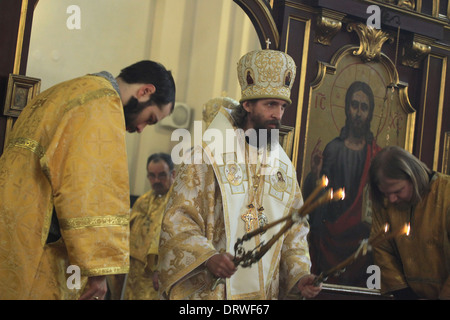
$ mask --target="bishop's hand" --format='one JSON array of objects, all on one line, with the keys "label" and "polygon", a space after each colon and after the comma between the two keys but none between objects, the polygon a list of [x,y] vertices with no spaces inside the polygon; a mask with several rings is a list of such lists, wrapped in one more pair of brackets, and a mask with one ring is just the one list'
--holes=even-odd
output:
[{"label": "bishop's hand", "polygon": [[305,298],[313,298],[317,296],[321,290],[322,289],[322,285],[320,283],[317,287],[315,284],[316,275],[310,274],[309,275],[303,276],[297,283],[297,288],[300,292],[301,296]]},{"label": "bishop's hand", "polygon": [[228,278],[232,276],[236,272],[237,268],[233,262],[233,256],[228,253],[219,253],[209,258],[205,265],[210,272],[216,277],[223,278]]}]

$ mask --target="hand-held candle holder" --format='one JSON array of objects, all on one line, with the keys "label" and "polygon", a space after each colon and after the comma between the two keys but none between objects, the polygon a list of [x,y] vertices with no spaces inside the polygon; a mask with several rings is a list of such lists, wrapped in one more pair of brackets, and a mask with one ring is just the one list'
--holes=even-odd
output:
[{"label": "hand-held candle holder", "polygon": [[[303,221],[304,218],[316,208],[332,200],[341,200],[345,197],[345,193],[343,189],[339,189],[335,194],[331,188],[314,202],[315,199],[319,194],[328,184],[328,179],[323,175],[321,182],[308,198],[300,209],[292,214],[258,228],[250,232],[245,234],[242,238],[238,238],[234,246],[235,253],[233,261],[236,267],[240,265],[243,267],[249,267],[254,263],[259,261],[264,256],[283,234],[287,232],[295,223]],[[286,222],[284,226],[266,243],[263,241],[252,250],[246,251],[243,246],[243,243],[277,225],[283,222]],[[225,280],[222,278],[216,278],[211,289],[214,290],[218,284]]]},{"label": "hand-held candle holder", "polygon": [[406,225],[395,232],[387,233],[389,230],[389,225],[390,224],[386,223],[384,228],[382,228],[370,238],[362,240],[360,245],[356,251],[346,259],[334,267],[322,273],[315,278],[314,285],[316,286],[320,285],[320,283],[324,282],[331,276],[338,276],[342,273],[345,272],[345,268],[353,263],[360,257],[366,255],[368,251],[372,250],[373,248],[377,246],[384,241],[391,239],[404,234],[409,236],[410,228],[410,224],[404,224]]}]

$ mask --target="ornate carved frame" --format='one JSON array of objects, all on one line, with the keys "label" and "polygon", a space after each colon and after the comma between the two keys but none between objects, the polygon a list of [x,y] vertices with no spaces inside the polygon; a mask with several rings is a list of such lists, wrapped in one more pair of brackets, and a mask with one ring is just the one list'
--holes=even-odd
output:
[{"label": "ornate carved frame", "polygon": [[[302,178],[307,176],[309,165],[309,157],[311,150],[315,143],[310,136],[310,122],[311,118],[317,119],[317,114],[312,115],[312,110],[316,109],[315,103],[314,92],[323,85],[325,78],[335,76],[340,62],[346,57],[352,56],[364,65],[379,65],[387,71],[388,75],[387,86],[386,90],[393,90],[396,97],[395,99],[400,106],[406,116],[405,135],[404,142],[400,145],[412,153],[415,122],[415,110],[411,105],[408,97],[407,84],[400,82],[396,67],[396,65],[381,51],[384,41],[393,40],[393,36],[382,31],[371,28],[363,24],[351,23],[346,27],[348,32],[356,32],[360,40],[360,46],[346,45],[342,47],[334,54],[329,63],[318,61],[318,72],[315,80],[311,83],[309,96],[310,98],[306,123],[305,150],[302,167]],[[327,291],[348,293],[352,292],[359,295],[379,295],[379,291],[360,287],[355,287],[343,285],[333,285],[324,283],[324,287]]]}]

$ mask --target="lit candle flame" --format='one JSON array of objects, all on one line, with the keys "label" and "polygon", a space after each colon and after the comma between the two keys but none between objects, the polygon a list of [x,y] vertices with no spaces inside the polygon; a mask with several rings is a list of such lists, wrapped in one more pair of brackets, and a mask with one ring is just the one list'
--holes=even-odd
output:
[{"label": "lit candle flame", "polygon": [[389,229],[389,225],[387,222],[385,225],[384,231],[385,229],[385,233],[387,233]]},{"label": "lit candle flame", "polygon": [[327,186],[329,181],[328,182],[328,178],[324,175],[323,177],[322,175],[322,187],[326,187]]},{"label": "lit candle flame", "polygon": [[333,195],[333,200],[343,200],[345,197],[345,192],[343,188],[341,188],[337,190]]},{"label": "lit candle flame", "polygon": [[404,230],[404,234],[408,236],[409,236],[411,227],[410,228],[410,223],[406,224],[405,225]]},{"label": "lit candle flame", "polygon": [[315,189],[309,196],[304,203],[304,204],[302,208],[310,207],[308,206],[314,201],[321,191],[325,190],[324,189],[328,184],[328,178],[324,175],[323,175],[320,182],[318,180],[317,186]]},{"label": "lit candle flame", "polygon": [[343,200],[344,200],[345,196],[345,190],[346,189],[343,188],[339,189],[340,199]]}]

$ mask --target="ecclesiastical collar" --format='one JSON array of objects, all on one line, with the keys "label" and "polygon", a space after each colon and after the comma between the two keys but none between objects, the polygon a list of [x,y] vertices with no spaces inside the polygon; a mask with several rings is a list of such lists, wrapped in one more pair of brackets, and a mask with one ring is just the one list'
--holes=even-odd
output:
[{"label": "ecclesiastical collar", "polygon": [[104,78],[110,82],[114,89],[118,92],[119,96],[121,96],[119,86],[117,81],[112,74],[106,71],[100,71],[102,72],[91,74],[95,76],[99,76]]}]

